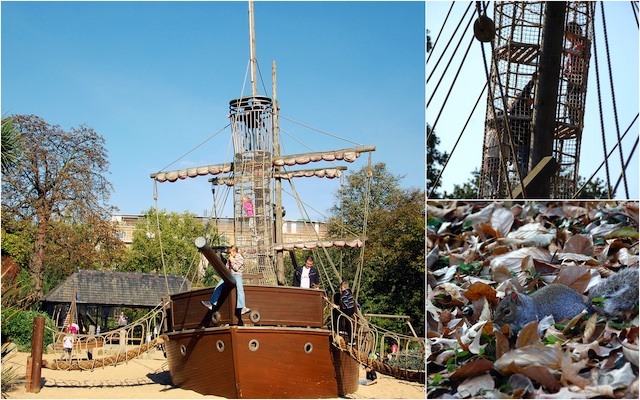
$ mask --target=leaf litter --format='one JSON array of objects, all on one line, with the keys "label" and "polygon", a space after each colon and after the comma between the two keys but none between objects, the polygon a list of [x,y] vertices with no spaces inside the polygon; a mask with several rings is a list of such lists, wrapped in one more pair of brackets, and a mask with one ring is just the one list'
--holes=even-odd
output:
[{"label": "leaf litter", "polygon": [[601,280],[624,268],[638,268],[638,201],[552,201],[546,202],[428,201],[427,206],[427,372],[428,398],[595,398],[638,398],[638,306],[623,318],[613,320],[585,312],[569,321],[554,321],[552,316],[527,324],[517,336],[506,326],[501,328],[492,323],[491,314],[508,288],[529,293],[552,282],[568,285],[583,295]]}]

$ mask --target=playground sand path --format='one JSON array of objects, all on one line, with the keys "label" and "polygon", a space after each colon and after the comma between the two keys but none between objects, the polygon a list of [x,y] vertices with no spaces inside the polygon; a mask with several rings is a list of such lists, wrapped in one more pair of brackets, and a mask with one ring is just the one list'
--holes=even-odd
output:
[{"label": "playground sand path", "polygon": [[[26,393],[24,382],[28,353],[17,353],[3,364],[2,368],[14,367],[23,380],[8,393],[10,399],[176,399],[221,398],[216,396],[205,396],[190,390],[180,389],[172,385],[166,361],[161,351],[154,350],[145,355],[114,367],[110,366],[89,371],[62,371],[43,368],[41,374],[43,384],[39,393]],[[378,373],[379,384],[368,386],[360,386],[356,393],[345,396],[345,398],[362,399],[425,399],[421,384],[402,381]],[[53,356],[44,354],[43,360],[51,360]],[[365,379],[364,369],[361,369],[360,378]]]}]

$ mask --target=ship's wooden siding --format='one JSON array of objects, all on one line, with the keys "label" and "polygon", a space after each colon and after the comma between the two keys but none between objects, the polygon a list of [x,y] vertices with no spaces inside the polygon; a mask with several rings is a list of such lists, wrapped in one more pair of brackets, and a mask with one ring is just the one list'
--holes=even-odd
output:
[{"label": "ship's wooden siding", "polygon": [[[194,329],[205,327],[213,327],[226,324],[237,325],[276,325],[296,327],[322,327],[324,323],[322,312],[324,291],[317,289],[304,289],[293,287],[244,285],[246,305],[251,308],[254,316],[259,312],[259,319],[256,323],[251,320],[251,314],[238,315],[235,306],[236,300],[234,288],[226,296],[224,292],[219,301],[219,308],[212,311],[203,306],[201,301],[210,299],[213,288],[204,288],[181,293],[171,296],[171,311],[173,330]],[[221,316],[217,324],[211,321],[212,314],[217,311]]]},{"label": "ship's wooden siding", "polygon": [[[250,327],[233,326],[222,328],[210,328],[194,332],[170,333],[167,345],[167,356],[174,385],[200,393],[233,398],[332,398],[357,390],[358,380],[358,364],[354,359],[342,358],[339,370],[348,372],[339,385],[337,377],[338,367],[334,367],[333,357],[343,357],[339,354],[332,354],[329,331],[325,329],[268,327]],[[184,345],[184,356],[179,350]],[[222,341],[222,351],[217,343]],[[237,391],[230,388],[235,383]]]},{"label": "ship's wooden siding", "polygon": [[[220,396],[227,398],[236,398],[235,375],[233,360],[233,352],[231,344],[231,334],[229,329],[218,328],[215,332],[207,332],[203,330],[195,332],[191,331],[180,333],[168,333],[169,340],[165,345],[170,374],[173,384],[183,389],[193,390],[199,393]],[[218,350],[217,344],[218,340],[227,344],[222,351]]]}]

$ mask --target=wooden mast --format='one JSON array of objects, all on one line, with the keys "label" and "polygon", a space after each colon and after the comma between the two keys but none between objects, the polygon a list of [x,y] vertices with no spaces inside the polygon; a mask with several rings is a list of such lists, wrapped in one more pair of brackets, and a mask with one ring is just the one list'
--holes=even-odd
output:
[{"label": "wooden mast", "polygon": [[[281,177],[279,177],[280,167],[274,166],[275,188],[275,207],[274,211],[275,217],[275,233],[274,238],[276,243],[283,243],[283,218],[282,195],[281,191],[282,187]],[[279,134],[279,105],[277,99],[276,62],[272,60],[272,83],[273,105],[273,157],[280,157]],[[286,282],[284,272],[284,256],[282,251],[276,251],[276,275],[278,284],[283,286]]]},{"label": "wooden mast", "polygon": [[249,1],[249,23],[250,45],[250,68],[251,76],[252,96],[257,96],[257,83],[256,74],[257,66],[256,49],[255,36],[254,13],[254,6],[253,1]]}]

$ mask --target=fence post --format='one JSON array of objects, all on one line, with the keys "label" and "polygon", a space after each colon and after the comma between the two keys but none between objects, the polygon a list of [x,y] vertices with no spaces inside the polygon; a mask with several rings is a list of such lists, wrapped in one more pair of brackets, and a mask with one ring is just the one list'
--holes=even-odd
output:
[{"label": "fence post", "polygon": [[41,379],[42,355],[44,339],[44,317],[40,316],[34,317],[31,353],[31,361],[28,366],[26,385],[27,392],[34,393],[40,393]]}]

